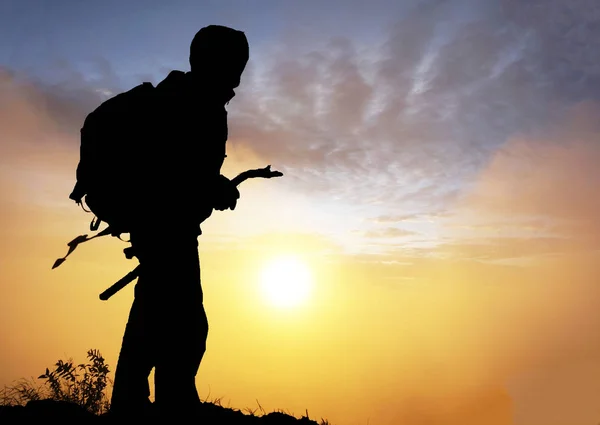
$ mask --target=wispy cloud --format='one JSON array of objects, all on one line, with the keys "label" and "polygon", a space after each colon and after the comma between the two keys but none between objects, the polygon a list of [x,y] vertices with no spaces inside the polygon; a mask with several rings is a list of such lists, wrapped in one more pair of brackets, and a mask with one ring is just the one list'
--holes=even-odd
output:
[{"label": "wispy cloud", "polygon": [[[312,44],[288,37],[274,44],[263,43],[253,56],[237,96],[230,105],[230,152],[263,158],[286,173],[280,184],[284,191],[312,199],[313,223],[318,223],[322,206],[353,218],[337,232],[360,231],[342,239],[357,246],[371,244],[367,237],[382,231],[377,224],[386,221],[397,224],[426,246],[438,246],[457,236],[449,229],[467,226],[489,229],[508,223],[506,216],[494,224],[462,216],[462,223],[445,219],[449,214],[455,217],[465,195],[482,198],[478,202],[505,203],[495,191],[512,171],[490,172],[501,152],[506,156],[539,155],[538,147],[565,144],[564,140],[544,136],[552,132],[574,103],[597,97],[596,69],[589,57],[590,43],[581,43],[582,37],[593,40],[595,16],[596,6],[586,1],[570,2],[567,10],[550,1],[541,20],[536,5],[511,2],[472,2],[460,0],[420,2],[404,11],[382,38],[368,46],[350,34],[326,35]],[[71,137],[75,149],[77,133],[85,115],[109,95],[125,88],[108,62],[99,58],[85,69],[63,63],[54,84],[31,81],[21,84],[22,76],[4,72],[3,90],[17,90]],[[539,140],[534,148],[516,150],[508,141],[519,137]],[[473,191],[487,172],[486,189]],[[525,231],[522,225],[512,224],[512,232]],[[390,246],[396,246],[397,241],[389,239]]]},{"label": "wispy cloud", "polygon": [[[389,31],[386,38],[365,52],[353,37],[335,37],[318,45],[303,46],[296,41],[292,50],[280,44],[265,61],[255,62],[231,108],[233,143],[243,143],[263,158],[271,158],[287,172],[290,190],[302,192],[315,198],[331,197],[350,213],[364,217],[419,216],[438,216],[447,213],[471,187],[508,140],[518,136],[539,137],[552,129],[576,102],[595,98],[595,70],[585,58],[590,45],[580,46],[581,35],[574,29],[575,24],[589,38],[593,29],[584,26],[584,22],[594,22],[594,15],[587,16],[585,7],[598,8],[587,2],[571,2],[568,15],[554,3],[540,18],[541,9],[523,5],[524,16],[519,15],[520,5],[507,2],[500,7],[491,2],[483,2],[469,10],[472,2],[454,1],[450,2],[424,2],[407,13]],[[551,46],[545,38],[548,32],[555,34],[559,30],[546,24],[555,20],[564,21],[561,44]],[[577,84],[566,84],[565,75],[579,75]]]}]

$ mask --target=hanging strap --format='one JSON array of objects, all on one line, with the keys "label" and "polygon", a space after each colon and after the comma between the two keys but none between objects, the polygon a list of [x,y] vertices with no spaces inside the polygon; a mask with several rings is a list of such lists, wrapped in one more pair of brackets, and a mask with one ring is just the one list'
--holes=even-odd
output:
[{"label": "hanging strap", "polygon": [[90,231],[97,231],[102,221],[96,216],[95,216],[90,223]]},{"label": "hanging strap", "polygon": [[66,259],[80,244],[96,238],[112,234],[113,229],[109,226],[103,230],[95,235],[89,238],[87,234],[77,236],[67,244],[68,247],[68,251],[65,256],[56,260],[51,268],[54,269],[61,265]]}]

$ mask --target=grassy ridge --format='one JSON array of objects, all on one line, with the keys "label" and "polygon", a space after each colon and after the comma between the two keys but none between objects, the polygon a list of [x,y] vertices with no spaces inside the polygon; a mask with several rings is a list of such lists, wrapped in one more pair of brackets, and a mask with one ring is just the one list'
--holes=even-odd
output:
[{"label": "grassy ridge", "polygon": [[[66,361],[60,360],[56,362],[52,370],[48,368],[37,378],[43,382],[23,379],[13,385],[0,390],[0,424],[17,424],[28,423],[33,420],[52,420],[83,423],[118,423],[122,418],[117,419],[110,413],[110,402],[107,392],[112,382],[108,376],[110,370],[99,350],[89,350],[87,354],[88,362],[75,365],[71,359]],[[308,413],[300,418],[281,411],[266,413],[259,403],[257,409],[246,408],[241,410],[222,406],[219,399],[203,402],[193,414],[195,420],[207,425],[220,424],[257,425],[330,425],[327,421],[322,419],[318,422],[309,418]],[[160,412],[151,405],[147,412],[140,412],[138,416],[129,419],[157,419],[162,415],[162,419],[170,421],[180,416],[177,411]]]}]

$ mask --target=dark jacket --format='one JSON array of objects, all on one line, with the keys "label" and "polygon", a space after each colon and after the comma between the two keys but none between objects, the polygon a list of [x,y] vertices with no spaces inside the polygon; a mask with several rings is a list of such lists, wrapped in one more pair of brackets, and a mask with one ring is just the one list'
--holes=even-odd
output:
[{"label": "dark jacket", "polygon": [[183,231],[191,229],[198,234],[199,223],[209,215],[213,205],[212,197],[218,189],[218,181],[223,163],[226,156],[226,142],[228,135],[226,103],[234,96],[233,91],[217,91],[208,83],[196,83],[191,74],[173,70],[166,78],[157,85],[151,110],[146,116],[151,118],[145,126],[148,156],[145,162],[147,168],[142,171],[148,189],[147,193],[150,205],[145,206],[148,219],[170,225],[174,230]]}]

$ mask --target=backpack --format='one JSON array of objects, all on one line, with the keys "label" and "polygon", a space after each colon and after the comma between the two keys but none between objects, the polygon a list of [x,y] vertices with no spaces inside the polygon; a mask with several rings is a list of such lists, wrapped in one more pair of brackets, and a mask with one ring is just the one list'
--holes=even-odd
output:
[{"label": "backpack", "polygon": [[[69,248],[67,254],[54,262],[52,269],[60,266],[79,244],[102,236],[111,235],[121,239],[121,234],[128,233],[135,213],[135,196],[140,187],[139,175],[140,167],[139,158],[143,151],[143,143],[151,130],[152,114],[154,108],[155,88],[151,83],[145,82],[131,89],[105,101],[87,116],[81,129],[80,150],[80,158],[76,171],[76,183],[69,197],[85,210],[96,215],[90,224],[90,231],[97,231],[102,221],[108,224],[106,228],[90,237],[86,234],[77,236],[67,244]],[[131,247],[123,249],[126,257],[130,259],[135,255]],[[84,202],[89,209],[85,209]]]},{"label": "backpack", "polygon": [[[152,169],[152,161],[147,161],[147,156],[152,150],[149,145],[160,128],[161,116],[164,111],[164,102],[168,97],[149,82],[145,82],[104,102],[87,116],[81,129],[80,158],[76,172],[76,183],[69,197],[86,211],[95,215],[90,224],[90,231],[96,232],[103,221],[107,227],[91,236],[84,234],[78,236],[66,244],[69,248],[65,256],[56,260],[52,268],[60,266],[79,244],[102,236],[111,235],[121,239],[121,234],[130,233],[132,225],[139,221],[140,216],[144,215],[144,205],[148,205],[153,189],[145,178]],[[212,214],[212,207],[208,205],[197,214],[201,222]],[[125,256],[130,259],[137,255],[131,246],[124,249]],[[170,75],[172,81],[180,80],[184,73],[173,71]]]},{"label": "backpack", "polygon": [[84,203],[95,216],[90,225],[90,230],[97,230],[101,222],[108,223],[111,235],[118,237],[121,233],[128,233],[132,217],[135,213],[133,200],[139,185],[139,158],[143,151],[144,133],[151,124],[152,103],[155,88],[150,82],[145,82],[104,102],[87,116],[81,129],[80,158],[76,172],[76,183],[69,197],[85,210]]}]

